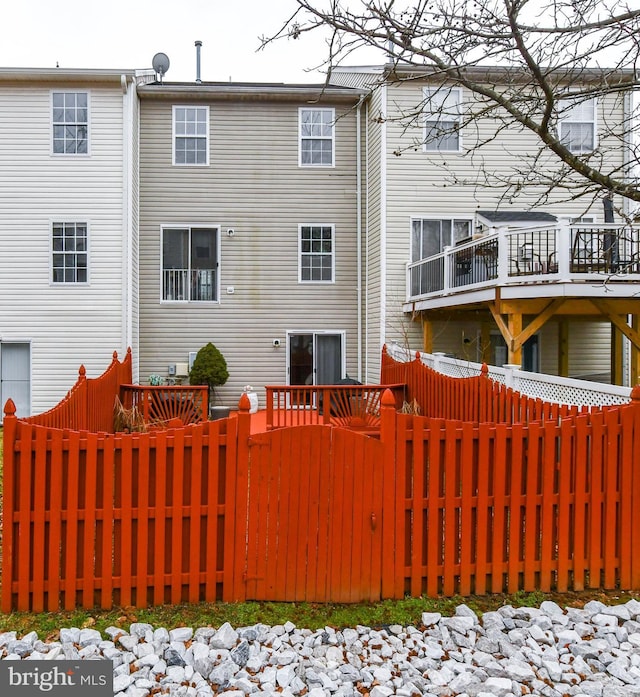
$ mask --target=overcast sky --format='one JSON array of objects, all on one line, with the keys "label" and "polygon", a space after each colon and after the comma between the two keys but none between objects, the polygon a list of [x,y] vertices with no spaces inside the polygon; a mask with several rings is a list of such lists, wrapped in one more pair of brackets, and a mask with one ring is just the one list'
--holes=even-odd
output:
[{"label": "overcast sky", "polygon": [[78,68],[127,69],[150,68],[153,56],[160,51],[170,58],[170,68],[164,81],[194,81],[196,76],[196,40],[202,41],[201,58],[201,79],[206,81],[321,82],[324,76],[317,72],[307,72],[326,58],[326,48],[321,38],[285,39],[258,52],[260,36],[272,36],[296,9],[295,0],[106,0],[102,2],[95,0],[3,0],[0,6],[0,67]]}]

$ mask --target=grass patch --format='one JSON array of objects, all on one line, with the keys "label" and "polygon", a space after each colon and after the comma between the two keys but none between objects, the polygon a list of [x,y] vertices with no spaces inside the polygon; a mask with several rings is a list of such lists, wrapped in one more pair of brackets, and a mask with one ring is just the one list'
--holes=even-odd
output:
[{"label": "grass patch", "polygon": [[22,613],[0,614],[0,632],[15,631],[21,636],[35,630],[41,639],[55,640],[61,627],[90,627],[102,632],[109,626],[121,627],[126,631],[132,622],[146,622],[155,627],[218,627],[227,621],[234,627],[250,626],[259,623],[275,625],[291,621],[297,626],[314,630],[327,626],[339,628],[361,625],[375,627],[394,624],[420,626],[422,612],[439,612],[446,616],[453,614],[457,605],[464,603],[479,614],[507,605],[537,607],[543,600],[553,600],[563,607],[569,606],[580,607],[589,600],[596,599],[608,604],[624,603],[632,598],[640,599],[637,593],[591,591],[582,593],[544,594],[540,592],[445,598],[408,598],[401,600],[358,604],[250,602],[232,604],[224,603],[199,603],[141,609],[135,608],[118,608],[111,610],[79,610],[68,612]]},{"label": "grass patch", "polygon": [[[236,627],[249,626],[259,623],[275,625],[290,621],[302,628],[316,629],[328,626],[339,628],[360,625],[375,627],[394,624],[407,625],[420,625],[422,612],[440,612],[443,616],[452,615],[459,604],[465,603],[478,614],[499,608],[504,605],[537,607],[545,600],[553,600],[563,607],[570,606],[579,607],[589,600],[599,600],[608,604],[623,603],[632,598],[640,599],[640,593],[595,590],[591,591],[565,593],[519,592],[513,595],[499,594],[483,596],[440,598],[407,598],[402,600],[355,604],[250,602],[233,604],[223,603],[208,603],[188,604],[141,609],[135,608],[118,608],[106,611],[100,609],[34,613],[15,612],[8,614],[0,613],[0,632],[15,631],[21,636],[34,630],[42,640],[56,640],[59,628],[74,627],[91,627],[103,632],[108,626],[117,626],[127,630],[132,622],[145,622],[157,627],[175,628],[180,626],[199,627],[218,627],[226,621]],[[2,468],[3,432],[0,426],[0,515],[2,511]],[[1,558],[1,532],[0,528],[0,562]]]}]

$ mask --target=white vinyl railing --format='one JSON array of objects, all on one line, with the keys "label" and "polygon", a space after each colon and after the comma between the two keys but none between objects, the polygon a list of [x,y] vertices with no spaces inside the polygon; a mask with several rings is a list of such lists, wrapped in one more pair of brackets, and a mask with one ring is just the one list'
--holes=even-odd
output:
[{"label": "white vinyl railing", "polygon": [[409,301],[469,290],[520,283],[588,281],[640,281],[640,227],[615,224],[569,224],[516,228],[505,228],[452,247],[447,247],[439,254],[407,264],[407,300]]},{"label": "white vinyl railing", "polygon": [[[488,366],[488,376],[495,381],[503,384],[527,396],[554,403],[579,406],[599,406],[623,404],[630,400],[631,388],[607,384],[524,371],[518,366],[507,365],[502,367]],[[429,354],[420,352],[420,359],[423,364],[442,374],[458,378],[472,377],[481,374],[482,364],[449,357],[442,353]],[[387,354],[397,361],[404,362],[415,360],[417,352],[391,343],[387,348]]]}]

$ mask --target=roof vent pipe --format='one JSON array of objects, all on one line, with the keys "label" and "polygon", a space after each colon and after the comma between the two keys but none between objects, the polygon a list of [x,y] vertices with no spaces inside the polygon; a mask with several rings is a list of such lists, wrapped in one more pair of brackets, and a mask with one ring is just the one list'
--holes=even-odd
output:
[{"label": "roof vent pipe", "polygon": [[201,84],[201,51],[202,41],[195,41],[196,53],[196,83]]}]

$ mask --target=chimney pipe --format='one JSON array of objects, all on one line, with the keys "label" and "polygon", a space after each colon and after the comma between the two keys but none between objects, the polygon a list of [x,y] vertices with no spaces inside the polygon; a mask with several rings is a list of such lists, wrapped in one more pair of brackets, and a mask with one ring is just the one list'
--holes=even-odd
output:
[{"label": "chimney pipe", "polygon": [[195,41],[196,51],[196,83],[201,83],[201,51],[202,41]]}]

